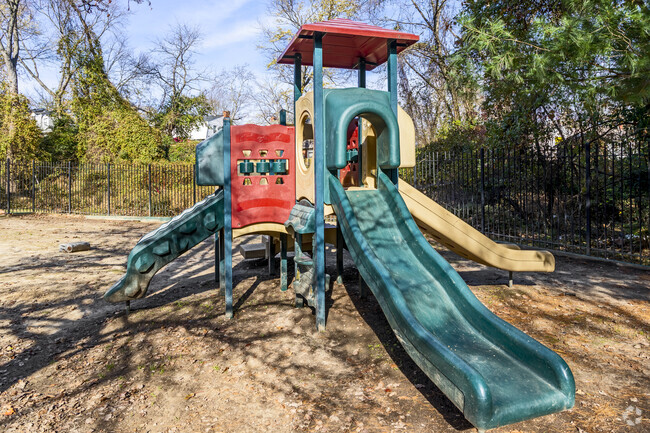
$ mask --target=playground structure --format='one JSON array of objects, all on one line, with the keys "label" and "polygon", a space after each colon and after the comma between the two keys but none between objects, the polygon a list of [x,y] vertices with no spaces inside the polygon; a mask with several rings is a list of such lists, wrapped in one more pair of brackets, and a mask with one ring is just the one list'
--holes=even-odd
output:
[{"label": "playground structure", "polygon": [[[315,310],[318,330],[325,330],[325,291],[330,279],[325,272],[325,243],[335,245],[337,278],[343,273],[343,248],[348,250],[365,282],[378,301],[399,341],[414,361],[480,431],[564,410],[573,406],[575,389],[572,373],[560,356],[493,314],[476,299],[463,280],[423,237],[421,229],[456,253],[483,264],[511,271],[554,271],[554,257],[546,251],[522,251],[513,246],[496,244],[398,178],[398,169],[415,165],[415,145],[412,119],[397,105],[397,53],[418,41],[418,36],[340,19],[302,26],[277,62],[295,65],[294,126],[286,125],[286,117],[282,115],[280,125],[264,126],[250,125],[232,126],[226,118],[223,130],[196,146],[197,184],[220,186],[217,192],[142,238],[129,255],[126,274],[104,295],[110,302],[127,302],[145,296],[150,280],[159,269],[211,235],[215,235],[217,258],[215,265],[228,316],[233,317],[232,276],[232,242],[235,237],[254,233],[267,235],[280,241],[280,290],[288,290],[288,251],[294,249],[295,278],[292,285],[298,307],[305,302]],[[323,89],[323,67],[358,69],[359,88]],[[365,89],[366,71],[387,62],[388,92]],[[303,95],[300,87],[302,66],[313,66],[314,91]],[[336,226],[325,223],[335,216]]]}]

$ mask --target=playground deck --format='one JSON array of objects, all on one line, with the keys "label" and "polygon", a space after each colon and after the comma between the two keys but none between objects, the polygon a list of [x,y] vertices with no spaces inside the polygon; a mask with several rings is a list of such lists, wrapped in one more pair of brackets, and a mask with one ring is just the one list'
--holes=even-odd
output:
[{"label": "playground deck", "polygon": [[[235,321],[224,318],[224,302],[213,286],[213,244],[208,240],[163,269],[152,281],[149,296],[137,303],[127,318],[122,305],[105,304],[100,295],[124,272],[125,256],[138,239],[161,223],[89,220],[82,217],[26,216],[0,219],[0,354],[0,430],[5,431],[61,431],[170,432],[197,431],[298,432],[303,431],[432,432],[475,431],[450,401],[421,373],[397,341],[373,296],[359,299],[356,272],[347,254],[344,285],[336,285],[328,299],[330,319],[326,333],[317,333],[308,309],[293,309],[293,293],[279,291],[279,276],[268,277],[264,261],[242,263],[239,254],[233,258]],[[555,273],[516,273],[514,289],[507,289],[507,272],[487,268],[438,248],[487,308],[563,356],[576,379],[576,406],[571,410],[493,430],[497,432],[621,432],[648,431],[650,407],[650,272],[604,263],[557,256]],[[89,240],[93,250],[69,255],[57,251],[59,243]],[[330,273],[334,273],[335,255],[329,250],[327,262]],[[236,242],[258,242],[253,238],[241,238]]]}]

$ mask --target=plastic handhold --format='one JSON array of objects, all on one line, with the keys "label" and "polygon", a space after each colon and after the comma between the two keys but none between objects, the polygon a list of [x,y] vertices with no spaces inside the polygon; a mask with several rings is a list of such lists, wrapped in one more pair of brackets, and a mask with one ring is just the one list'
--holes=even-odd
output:
[{"label": "plastic handhold", "polygon": [[286,161],[284,160],[276,160],[271,163],[271,172],[276,175],[281,175],[286,174],[287,168]]},{"label": "plastic handhold", "polygon": [[160,256],[164,256],[170,253],[170,244],[168,240],[164,240],[159,244],[154,247],[152,251],[155,255]]},{"label": "plastic handhold", "polygon": [[254,172],[255,168],[255,164],[254,163],[247,160],[246,161],[240,162],[239,165],[239,170],[241,174],[245,175],[249,175]]},{"label": "plastic handhold", "polygon": [[155,258],[151,254],[147,253],[143,253],[136,259],[135,266],[138,272],[142,274],[146,273],[151,270],[155,262]]},{"label": "plastic handhold", "polygon": [[268,174],[270,171],[270,163],[266,161],[261,161],[256,164],[256,169],[257,173],[262,174]]}]

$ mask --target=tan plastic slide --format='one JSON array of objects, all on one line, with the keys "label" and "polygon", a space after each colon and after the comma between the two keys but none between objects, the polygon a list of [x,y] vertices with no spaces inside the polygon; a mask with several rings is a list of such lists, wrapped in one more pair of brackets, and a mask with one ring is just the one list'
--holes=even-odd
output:
[{"label": "tan plastic slide", "polygon": [[555,268],[555,260],[553,255],[547,251],[521,250],[516,246],[496,243],[451,213],[400,178],[399,183],[399,190],[409,210],[419,227],[449,249],[463,257],[488,266],[515,272],[553,272]]}]

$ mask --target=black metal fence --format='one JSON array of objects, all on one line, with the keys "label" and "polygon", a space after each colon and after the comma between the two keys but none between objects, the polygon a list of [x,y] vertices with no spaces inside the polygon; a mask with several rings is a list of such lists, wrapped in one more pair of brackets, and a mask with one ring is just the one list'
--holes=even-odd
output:
[{"label": "black metal fence", "polygon": [[[650,265],[650,172],[648,148],[627,143],[587,145],[568,141],[542,150],[484,150],[454,154],[426,151],[419,152],[415,169],[402,170],[400,176],[492,239],[527,245]],[[45,212],[104,215],[168,217],[176,215],[213,192],[215,188],[196,186],[193,165],[167,164],[83,164],[31,162],[18,164],[5,161],[0,167],[0,209],[10,213]]]},{"label": "black metal fence", "polygon": [[42,212],[47,213],[69,213],[94,215],[145,216],[163,217],[174,216],[215,191],[213,187],[196,186],[193,165],[167,164],[83,164],[36,162],[24,163],[13,163],[8,160],[0,168],[0,206],[8,213]]},{"label": "black metal fence", "polygon": [[402,177],[455,214],[493,239],[531,246],[595,256],[650,266],[650,171],[648,149],[630,142],[612,144],[572,142],[568,141],[542,150],[482,150],[455,154],[424,151],[419,154],[415,169],[402,170]]}]

